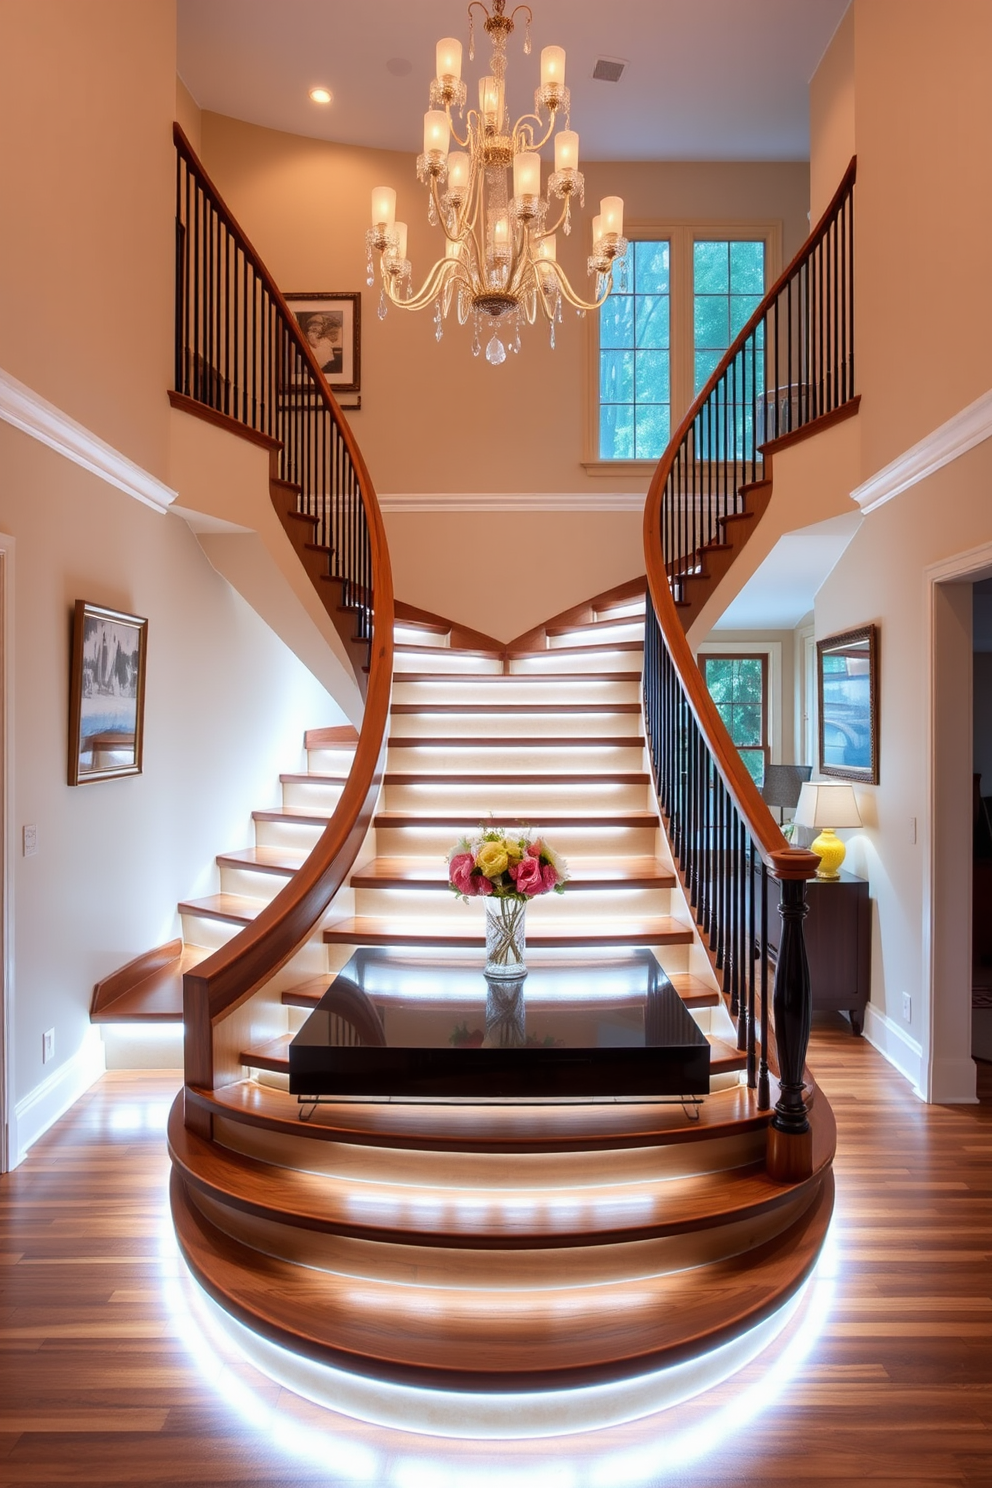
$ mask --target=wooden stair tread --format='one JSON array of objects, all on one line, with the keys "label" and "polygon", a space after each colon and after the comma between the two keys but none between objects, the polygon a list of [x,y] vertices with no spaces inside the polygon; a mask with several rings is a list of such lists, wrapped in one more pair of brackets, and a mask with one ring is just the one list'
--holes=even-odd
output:
[{"label": "wooden stair tread", "polygon": [[608,748],[643,749],[646,741],[639,735],[582,737],[565,735],[513,736],[434,736],[390,736],[388,749],[421,748],[453,750],[469,748],[518,749],[534,749],[553,748],[563,752],[574,748]]},{"label": "wooden stair tread", "polygon": [[[742,1084],[708,1094],[689,1119],[680,1105],[639,1102],[523,1106],[518,1104],[438,1105],[397,1102],[358,1102],[322,1103],[307,1122],[300,1122],[298,1100],[287,1092],[248,1079],[211,1091],[187,1086],[186,1099],[211,1114],[296,1138],[366,1145],[460,1152],[551,1152],[584,1151],[687,1143],[767,1128],[772,1112],[758,1110],[755,1093]],[[778,1098],[777,1081],[771,1080],[771,1102]]]},{"label": "wooden stair tread", "polygon": [[302,772],[284,772],[279,775],[280,784],[288,784],[309,783],[319,785],[342,785],[347,781],[349,772],[347,769],[340,772],[323,771],[319,772],[312,771]]},{"label": "wooden stair tread", "polygon": [[312,825],[326,826],[334,812],[330,809],[324,810],[317,807],[298,808],[294,807],[274,807],[252,811],[253,821],[280,821]]},{"label": "wooden stair tread", "polygon": [[[481,920],[459,927],[453,922],[431,922],[423,917],[408,920],[398,917],[357,916],[342,920],[324,929],[323,938],[327,944],[366,945],[427,945],[457,947],[482,947],[485,943],[485,928]],[[692,929],[668,915],[626,920],[612,919],[599,928],[586,921],[536,929],[533,921],[527,926],[527,942],[529,947],[663,945],[692,944]]]},{"label": "wooden stair tread", "polygon": [[203,1286],[252,1327],[295,1351],[353,1371],[391,1380],[467,1390],[547,1388],[622,1379],[698,1354],[748,1330],[788,1301],[812,1271],[829,1222],[833,1190],[831,1175],[824,1177],[817,1197],[784,1233],[740,1257],[670,1275],[652,1276],[626,1286],[503,1294],[502,1306],[461,1304],[445,1288],[356,1285],[351,1277],[292,1264],[246,1246],[217,1229],[190,1203],[178,1174],[172,1174],[172,1198],[177,1237],[187,1262]]},{"label": "wooden stair tread", "polygon": [[[594,655],[598,652],[639,652],[643,650],[643,641],[635,639],[626,640],[604,641],[599,644],[582,645],[580,649],[583,655]],[[573,649],[568,647],[549,647],[542,648],[531,648],[507,649],[506,656],[508,660],[551,658],[570,655]],[[625,623],[634,624],[638,623],[638,617],[631,617],[630,621]],[[582,675],[580,672],[571,675]]]},{"label": "wooden stair tread", "polygon": [[451,715],[466,714],[471,715],[501,713],[526,714],[640,714],[642,705],[638,702],[572,703],[499,703],[495,701],[471,704],[459,703],[391,703],[390,714],[442,714]]},{"label": "wooden stair tread", "polygon": [[182,946],[179,954],[164,965],[122,990],[118,995],[99,1003],[99,991],[95,991],[93,1008],[90,1017],[92,1023],[183,1023],[183,975],[201,962],[210,953],[204,947]]},{"label": "wooden stair tread", "polygon": [[351,744],[357,744],[359,735],[357,729],[350,725],[338,725],[306,731],[304,737],[304,745],[307,750],[328,747],[345,747]]},{"label": "wooden stair tread", "polygon": [[178,907],[179,913],[208,918],[241,925],[249,924],[266,905],[266,900],[228,893],[220,893],[199,899],[180,902]]},{"label": "wooden stair tread", "polygon": [[[519,684],[557,684],[568,685],[587,682],[620,683],[640,683],[642,674],[640,670],[588,672],[582,671],[541,671],[514,673],[404,672],[394,672],[394,685],[407,684],[447,685],[457,682],[485,685],[515,686]],[[553,655],[554,651],[547,651],[546,655]]]},{"label": "wooden stair tread", "polygon": [[[593,826],[640,827],[658,827],[661,821],[656,811],[649,810],[635,810],[608,813],[544,811],[540,812],[540,827],[550,831],[555,828]],[[466,811],[457,813],[413,813],[401,811],[377,812],[373,822],[376,827],[432,827],[476,829],[479,824],[479,818]],[[535,824],[514,812],[498,813],[500,825],[529,827]]]},{"label": "wooden stair tread", "polygon": [[[169,1117],[168,1144],[173,1161],[198,1190],[219,1201],[234,1201],[239,1209],[281,1223],[337,1234],[421,1246],[453,1246],[493,1250],[622,1243],[716,1227],[781,1208],[818,1186],[820,1174],[792,1186],[770,1179],[762,1162],[694,1174],[616,1179],[610,1171],[616,1160],[606,1152],[551,1192],[536,1187],[544,1202],[534,1204],[535,1188],[523,1170],[518,1186],[504,1181],[513,1174],[503,1158],[498,1186],[480,1179],[476,1192],[485,1192],[488,1202],[477,1207],[458,1203],[467,1190],[447,1155],[427,1154],[404,1182],[401,1163],[387,1162],[383,1173],[358,1173],[355,1160],[342,1162],[342,1172],[310,1171],[278,1165],[205,1140],[184,1129],[179,1101]],[[403,1229],[395,1221],[403,1213]]]},{"label": "wooden stair tread", "polygon": [[[394,642],[394,655],[436,656],[441,655],[463,657],[469,657],[486,660],[503,660],[503,651],[479,648],[444,647],[428,645],[419,645],[408,642]],[[471,671],[455,671],[453,675],[474,676]],[[394,673],[395,677],[399,678],[406,674]]]},{"label": "wooden stair tread", "polygon": [[289,848],[266,846],[257,846],[217,855],[216,861],[219,865],[245,868],[249,870],[281,875],[291,875],[298,871],[309,855],[305,850],[296,850]]},{"label": "wooden stair tread", "polygon": [[[609,888],[672,888],[676,882],[675,874],[655,857],[584,859],[571,861],[569,890]],[[350,883],[353,888],[375,888],[380,887],[447,890],[449,879],[443,868],[436,865],[433,859],[394,857],[378,857],[351,874]]]},{"label": "wooden stair tread", "polygon": [[630,617],[618,616],[611,618],[600,618],[586,622],[545,626],[545,633],[548,637],[575,634],[586,634],[601,633],[612,628],[618,628],[637,623],[639,617],[635,615]]},{"label": "wooden stair tread", "polygon": [[592,773],[582,773],[562,770],[554,772],[509,773],[485,772],[462,773],[447,771],[434,772],[390,771],[383,775],[383,784],[397,786],[412,784],[423,784],[441,787],[448,785],[524,785],[548,787],[568,787],[584,785],[602,786],[604,783],[647,786],[652,779],[646,771],[624,772],[603,771]]}]

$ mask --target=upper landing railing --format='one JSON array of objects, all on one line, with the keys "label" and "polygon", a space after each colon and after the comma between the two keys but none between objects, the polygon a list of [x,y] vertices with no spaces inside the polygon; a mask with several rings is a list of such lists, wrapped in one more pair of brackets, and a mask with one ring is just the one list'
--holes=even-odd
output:
[{"label": "upper landing railing", "polygon": [[843,415],[855,402],[854,230],[854,160],[811,236],[734,341],[682,421],[655,472],[646,501],[644,531],[649,600],[645,639],[645,711],[658,794],[697,919],[707,936],[738,1023],[739,1043],[748,1053],[748,1078],[763,1108],[770,1106],[767,933],[770,875],[780,880],[783,925],[772,1001],[780,1094],[772,1121],[771,1166],[786,1176],[807,1166],[809,1135],[802,1080],[810,1028],[810,989],[802,925],[806,913],[805,882],[814,875],[818,858],[787,843],[732,742],[691,653],[676,606],[685,576],[704,571],[707,547],[725,543],[726,519],[746,510],[747,489],[766,478],[766,456],[783,442]]},{"label": "upper landing railing", "polygon": [[[381,779],[392,672],[393,593],[388,551],[378,502],[361,452],[286,301],[177,126],[176,348],[175,387],[190,412],[199,406],[236,431],[239,427],[270,448],[275,481],[296,488],[299,511],[314,519],[313,542],[327,550],[328,576],[324,597],[339,629],[344,610],[347,638],[359,642],[357,671],[366,693],[365,711],[352,768],[334,813],[308,859],[251,924],[184,978],[186,1084],[207,1091],[241,1077],[242,1019],[231,1016],[306,940],[349,871],[368,828]],[[187,1123],[209,1134],[210,1117],[187,1100]]]}]

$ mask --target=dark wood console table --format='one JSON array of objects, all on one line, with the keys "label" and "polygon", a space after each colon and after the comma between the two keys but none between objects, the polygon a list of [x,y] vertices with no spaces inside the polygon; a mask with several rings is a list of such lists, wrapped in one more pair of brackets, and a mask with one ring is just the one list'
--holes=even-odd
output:
[{"label": "dark wood console table", "polygon": [[[843,870],[836,881],[811,880],[807,885],[808,914],[805,923],[805,939],[810,971],[812,1002],[815,1011],[840,1011],[849,1013],[854,1035],[861,1036],[870,988],[871,949],[871,905],[868,882]],[[769,959],[774,963],[777,958],[782,924],[775,902],[769,902],[768,946]]]},{"label": "dark wood console table", "polygon": [[[357,950],[289,1045],[290,1091],[306,1103],[324,1096],[365,1099],[548,1100],[699,1098],[709,1091],[710,1046],[652,953],[644,948],[610,951],[532,951],[528,956],[529,975],[519,981],[487,981],[481,970],[482,955],[442,949],[367,948]],[[367,1009],[363,1042],[352,1042],[340,1018],[352,1018],[364,1002]]]}]

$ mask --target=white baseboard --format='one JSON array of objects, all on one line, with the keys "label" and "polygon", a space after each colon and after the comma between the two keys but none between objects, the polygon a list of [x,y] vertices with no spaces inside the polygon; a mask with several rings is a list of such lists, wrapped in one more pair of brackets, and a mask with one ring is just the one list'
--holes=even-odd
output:
[{"label": "white baseboard", "polygon": [[923,1053],[921,1045],[869,1002],[866,1008],[864,1036],[909,1082],[919,1099],[925,1099],[923,1084]]},{"label": "white baseboard", "polygon": [[936,1104],[977,1104],[977,1072],[973,1057],[962,1058],[935,1059],[932,1067],[930,1100]]},{"label": "white baseboard", "polygon": [[91,1026],[87,1030],[81,1047],[15,1105],[10,1140],[10,1160],[12,1168],[22,1162],[31,1146],[66,1112],[105,1071],[104,1047],[97,1027]]}]

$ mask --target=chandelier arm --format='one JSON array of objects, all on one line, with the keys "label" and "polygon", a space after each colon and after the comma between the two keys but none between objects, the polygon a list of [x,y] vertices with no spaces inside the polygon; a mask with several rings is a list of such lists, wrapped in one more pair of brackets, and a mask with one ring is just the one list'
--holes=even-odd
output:
[{"label": "chandelier arm", "polygon": [[466,135],[464,139],[458,134],[452,116],[452,105],[448,101],[445,108],[451,134],[458,145],[464,149],[469,149],[471,141],[471,117],[475,110],[470,110],[465,117]]},{"label": "chandelier arm", "polygon": [[447,266],[451,261],[442,258],[433,265],[420,289],[406,298],[400,298],[395,292],[395,277],[384,272],[383,277],[385,289],[390,302],[399,308],[414,310],[423,309],[437,296],[443,283]]},{"label": "chandelier arm", "polygon": [[[533,130],[529,130],[529,135],[531,142],[528,147],[531,151],[538,151],[546,144],[553,134],[556,123],[556,110],[550,110],[550,122],[541,139],[535,142]],[[538,113],[526,113],[517,120],[513,130],[514,139],[520,133],[528,121],[534,121],[540,130],[545,128],[543,121]]]},{"label": "chandelier arm", "polygon": [[599,309],[605,302],[612,288],[612,265],[606,277],[606,286],[603,295],[591,301],[583,300],[573,289],[569,281],[562,270],[558,267],[557,263],[551,262],[550,266],[559,283],[560,288],[564,297],[572,306],[578,310],[589,312]]}]

